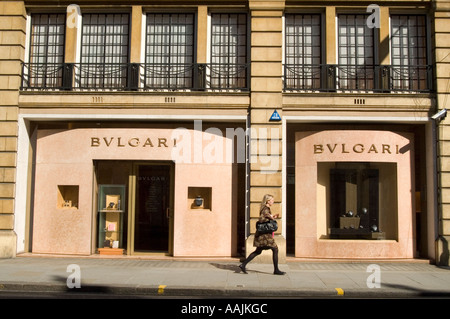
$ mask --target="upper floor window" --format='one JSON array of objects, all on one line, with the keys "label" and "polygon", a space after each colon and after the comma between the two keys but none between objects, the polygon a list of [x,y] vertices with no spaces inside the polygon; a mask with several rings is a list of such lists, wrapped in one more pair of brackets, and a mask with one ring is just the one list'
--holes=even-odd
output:
[{"label": "upper floor window", "polygon": [[[378,28],[370,28],[367,24],[368,14],[337,14],[337,59],[335,63],[327,64],[321,64],[321,52],[326,52],[319,46],[325,43],[320,40],[320,16],[312,14],[285,14],[285,36],[284,89],[289,90],[312,91],[331,91],[402,92],[429,92],[432,88],[432,68],[427,57],[429,36],[427,32],[427,20],[426,15],[407,15],[403,14],[391,15],[390,51],[391,65],[380,65],[378,59]],[[325,49],[334,51],[334,47]]]},{"label": "upper floor window", "polygon": [[247,49],[248,45],[247,38],[247,14],[243,13],[213,13],[211,16],[211,64],[209,72],[210,83],[209,86],[214,89],[219,89],[223,88],[230,89],[234,88],[238,89],[247,87]]},{"label": "upper floor window", "polygon": [[[34,14],[30,15],[29,51],[23,64],[22,89],[86,89],[135,90],[142,89],[195,90],[199,89],[228,90],[244,90],[249,88],[249,32],[248,17],[246,13],[234,13],[212,12],[209,17],[209,55],[204,63],[197,63],[196,57],[197,35],[196,13],[173,13],[149,12],[144,17],[144,40],[141,47],[130,47],[130,13],[84,13],[81,18],[81,29],[76,32],[80,44],[78,53],[67,56],[77,56],[77,61],[65,61],[65,46],[66,14]],[[429,63],[429,36],[427,28],[427,16],[420,14],[394,14],[390,16],[390,65],[378,65],[378,30],[367,26],[368,14],[337,14],[337,46],[332,48],[327,47],[322,35],[325,29],[321,14],[307,13],[285,14],[284,63],[284,89],[310,91],[427,92],[432,88],[432,69]],[[130,63],[130,50],[143,51],[142,63]],[[323,64],[325,50],[336,51],[337,59],[330,64]]]},{"label": "upper floor window", "polygon": [[337,89],[348,90],[370,90],[374,88],[374,65],[375,67],[374,32],[375,28],[369,28],[367,25],[367,19],[368,15],[364,14],[340,14],[338,17],[338,59],[337,82]]},{"label": "upper floor window", "polygon": [[285,18],[285,89],[300,89],[305,90],[321,88],[321,17],[319,14],[287,14]]},{"label": "upper floor window", "polygon": [[30,63],[24,65],[24,75],[27,75],[23,80],[22,86],[49,88],[61,87],[63,71],[62,64],[64,61],[65,34],[65,14],[33,14],[31,17],[31,27],[30,42],[29,59]]},{"label": "upper floor window", "polygon": [[428,89],[427,79],[430,78],[429,74],[430,70],[427,59],[427,40],[426,15],[391,15],[391,60],[392,68],[391,73],[392,85],[391,89],[402,90],[411,90],[418,91]]},{"label": "upper floor window", "polygon": [[125,87],[127,83],[129,55],[129,14],[108,13],[106,14],[84,14],[82,20],[81,55],[80,69],[76,70],[77,80],[80,88],[116,88]]},{"label": "upper floor window", "polygon": [[194,63],[194,52],[195,18],[194,14],[176,13],[169,13],[165,14],[161,13],[153,14],[147,14],[146,21],[145,65],[143,72],[144,84],[144,88],[161,89],[188,89],[193,87]]}]

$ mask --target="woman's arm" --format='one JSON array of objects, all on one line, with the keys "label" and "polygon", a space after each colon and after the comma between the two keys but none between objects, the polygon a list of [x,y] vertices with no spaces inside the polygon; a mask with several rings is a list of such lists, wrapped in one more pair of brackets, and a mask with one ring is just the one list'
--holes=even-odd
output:
[{"label": "woman's arm", "polygon": [[269,207],[265,207],[261,212],[260,220],[265,219],[274,220],[274,219],[278,218],[278,215],[272,215]]}]

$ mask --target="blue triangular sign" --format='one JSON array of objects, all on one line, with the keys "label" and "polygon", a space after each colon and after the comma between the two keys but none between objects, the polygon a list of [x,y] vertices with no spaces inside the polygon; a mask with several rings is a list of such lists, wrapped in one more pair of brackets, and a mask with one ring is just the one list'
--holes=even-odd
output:
[{"label": "blue triangular sign", "polygon": [[270,118],[270,121],[280,121],[281,119],[281,118],[279,114],[275,109],[274,111]]}]

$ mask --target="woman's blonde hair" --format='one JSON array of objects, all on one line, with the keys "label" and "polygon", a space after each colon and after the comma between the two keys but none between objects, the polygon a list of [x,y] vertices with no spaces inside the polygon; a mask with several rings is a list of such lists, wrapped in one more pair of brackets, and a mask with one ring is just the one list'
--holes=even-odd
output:
[{"label": "woman's blonde hair", "polygon": [[266,207],[267,202],[273,198],[273,195],[267,194],[266,193],[263,197],[262,202],[261,200],[260,210],[261,210],[265,207]]}]

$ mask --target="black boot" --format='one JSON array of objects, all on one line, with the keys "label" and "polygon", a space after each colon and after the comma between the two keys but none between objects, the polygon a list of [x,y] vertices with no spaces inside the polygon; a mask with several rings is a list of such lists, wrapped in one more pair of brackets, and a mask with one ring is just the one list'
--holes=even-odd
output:
[{"label": "black boot", "polygon": [[247,258],[239,267],[244,274],[247,274],[246,269],[246,265],[257,256],[262,253],[262,249],[258,247],[254,252],[250,254]]},{"label": "black boot", "polygon": [[281,271],[278,269],[277,268],[274,272],[275,275],[285,275],[286,273],[282,271]]},{"label": "black boot", "polygon": [[245,263],[241,263],[243,264],[239,265],[239,267],[244,274],[247,274],[246,267],[245,269],[246,264]]},{"label": "black boot", "polygon": [[274,272],[275,275],[285,275],[285,272],[280,271],[278,267],[278,248],[273,248],[272,250],[273,254],[273,258]]}]

